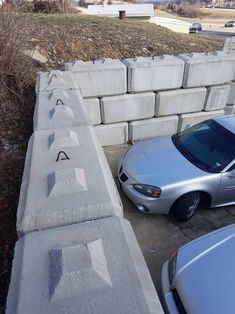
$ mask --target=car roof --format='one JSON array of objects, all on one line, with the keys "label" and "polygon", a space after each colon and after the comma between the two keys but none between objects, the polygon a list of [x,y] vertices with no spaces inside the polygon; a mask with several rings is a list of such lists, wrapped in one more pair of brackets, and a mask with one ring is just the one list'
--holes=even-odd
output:
[{"label": "car roof", "polygon": [[235,274],[234,270],[235,260],[235,224],[218,230],[191,242],[179,249],[177,256],[177,269],[173,284],[176,288],[186,311],[192,314],[198,313],[202,314],[207,313],[219,314],[224,313],[233,313],[235,306]]},{"label": "car roof", "polygon": [[235,115],[226,115],[228,116],[223,116],[212,119],[227,129],[234,134],[235,134]]}]

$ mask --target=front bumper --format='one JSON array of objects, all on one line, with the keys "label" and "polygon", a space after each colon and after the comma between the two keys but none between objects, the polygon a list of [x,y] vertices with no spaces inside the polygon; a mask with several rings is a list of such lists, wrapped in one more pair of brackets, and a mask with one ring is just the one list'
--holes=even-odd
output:
[{"label": "front bumper", "polygon": [[126,195],[134,204],[140,211],[147,213],[164,214],[168,214],[172,205],[175,199],[167,198],[161,195],[160,198],[152,198],[144,195],[140,193],[134,189],[133,184],[140,183],[138,182],[132,178],[130,176],[121,166],[118,172],[118,177],[121,187],[121,188]]}]

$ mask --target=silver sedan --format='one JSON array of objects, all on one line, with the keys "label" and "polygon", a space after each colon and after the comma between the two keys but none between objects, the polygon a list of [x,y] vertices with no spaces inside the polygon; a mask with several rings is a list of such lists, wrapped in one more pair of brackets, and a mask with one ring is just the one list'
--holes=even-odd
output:
[{"label": "silver sedan", "polygon": [[140,210],[146,213],[152,213],[167,214],[171,211],[180,221],[185,221],[192,217],[201,206],[215,207],[235,204],[235,115],[230,115],[217,118],[205,121],[172,136],[162,137],[139,143],[130,148],[121,160],[118,172],[118,176],[122,189],[127,196],[136,206]]}]

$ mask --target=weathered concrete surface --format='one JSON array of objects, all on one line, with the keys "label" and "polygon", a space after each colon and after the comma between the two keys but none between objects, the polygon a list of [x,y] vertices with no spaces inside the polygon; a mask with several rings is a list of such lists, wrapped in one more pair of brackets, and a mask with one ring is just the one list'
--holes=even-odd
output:
[{"label": "weathered concrete surface", "polygon": [[230,91],[230,85],[221,85],[219,86],[213,86],[208,88],[207,98],[205,104],[204,110],[206,111],[210,111],[215,110],[224,109],[227,103],[228,103],[228,99]]},{"label": "weathered concrete surface", "polygon": [[81,91],[83,97],[97,97],[109,95],[113,95],[122,94],[126,93],[127,87],[126,68],[124,64],[119,60],[115,59],[106,59],[102,60],[90,61],[84,62],[80,60],[73,63],[65,63],[65,69],[71,71],[75,80],[79,87]]},{"label": "weathered concrete surface", "polygon": [[155,93],[151,92],[152,93],[129,94],[117,96],[109,97],[105,97],[101,99],[101,109],[102,123],[110,123],[128,121],[149,118],[154,116],[155,101]]},{"label": "weathered concrete surface", "polygon": [[79,90],[79,88],[74,79],[72,74],[68,71],[64,71],[62,72],[58,70],[52,70],[54,71],[40,73],[37,77],[36,80],[35,90],[36,94],[40,92],[49,92],[56,89],[63,90],[69,90],[74,89]]},{"label": "weathered concrete surface", "polygon": [[165,91],[157,93],[156,98],[156,107],[155,116],[163,116],[191,112],[201,111],[203,108],[206,95],[206,88],[192,88],[190,89],[181,89],[169,91]]},{"label": "weathered concrete surface", "polygon": [[228,104],[232,105],[235,104],[235,82],[232,82],[230,85],[231,87],[228,100],[227,103]]},{"label": "weathered concrete surface", "polygon": [[[173,255],[179,247],[192,240],[207,233],[230,224],[234,223],[235,206],[215,208],[211,209],[208,208],[200,211],[188,221],[183,223],[177,221],[174,217],[170,216],[147,214],[140,212],[124,194],[121,189],[119,191],[124,209],[124,215],[131,223],[145,259],[152,278],[161,299],[162,292],[161,285],[161,270],[163,263]],[[127,145],[120,146],[105,147],[104,151],[116,182],[117,182],[117,178],[118,164],[120,159],[126,152],[129,146]]]},{"label": "weathered concrete surface", "polygon": [[218,110],[216,111],[202,112],[185,114],[179,115],[178,132],[182,131],[187,128],[192,126],[205,120],[210,119],[214,117],[220,116],[224,115],[224,110]]},{"label": "weathered concrete surface", "polygon": [[232,80],[233,75],[234,67],[235,56],[229,55],[223,52],[219,51],[220,52],[200,53],[181,54],[178,57],[185,61],[185,66],[183,82],[183,87],[185,88],[207,86],[214,85],[218,85],[228,83]]},{"label": "weathered concrete surface", "polygon": [[89,313],[116,314],[124,313],[137,314],[149,313],[164,314],[136,239],[129,222],[124,219],[116,217],[112,217],[87,223],[83,223],[31,233],[25,236],[16,243],[11,282],[7,302],[6,314],[46,313],[50,314],[57,313],[78,313],[85,314]]},{"label": "weathered concrete surface", "polygon": [[88,99],[84,99],[85,107],[91,120],[94,126],[101,123],[100,106],[99,99],[97,98],[86,98]]},{"label": "weathered concrete surface", "polygon": [[228,105],[224,108],[225,114],[226,115],[228,115],[235,114],[235,104],[233,105]]},{"label": "weathered concrete surface", "polygon": [[120,123],[116,123],[104,125],[99,125],[94,127],[95,130],[100,143],[103,146],[116,145],[120,144],[127,143],[128,139],[128,124],[127,122],[124,122]]},{"label": "weathered concrete surface", "polygon": [[90,127],[75,128],[35,132],[30,140],[27,152],[24,173],[22,181],[17,214],[17,230],[20,235],[37,230],[44,229],[116,215],[122,215],[122,205],[114,183],[101,146],[98,142],[94,129]]},{"label": "weathered concrete surface", "polygon": [[172,134],[176,133],[177,129],[178,121],[178,117],[176,116],[167,116],[169,117],[164,117],[148,119],[144,120],[137,121],[133,121],[129,123],[129,141],[132,142],[139,140],[141,140],[151,138],[157,136],[163,136]]},{"label": "weathered concrete surface", "polygon": [[179,88],[182,86],[183,73],[184,69],[184,62],[180,59],[176,57],[167,55],[156,57],[138,57],[130,59],[125,59],[123,62],[126,64],[128,73],[128,91],[131,92],[154,91],[159,90]]},{"label": "weathered concrete surface", "polygon": [[34,130],[54,129],[59,128],[74,127],[79,126],[92,125],[91,119],[89,117],[82,98],[78,90],[54,90],[51,92],[40,92],[37,94],[35,110],[34,115]]}]

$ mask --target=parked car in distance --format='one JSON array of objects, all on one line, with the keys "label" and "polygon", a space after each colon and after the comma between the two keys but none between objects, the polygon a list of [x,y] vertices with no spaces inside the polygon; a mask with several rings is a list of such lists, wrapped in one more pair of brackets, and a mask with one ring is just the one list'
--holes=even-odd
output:
[{"label": "parked car in distance", "polygon": [[202,25],[199,23],[193,23],[189,28],[189,33],[196,33],[200,31],[202,31]]},{"label": "parked car in distance", "polygon": [[122,189],[127,196],[136,206],[141,211],[147,213],[155,213],[164,214],[173,213],[179,220],[184,221],[192,217],[200,207],[215,207],[235,204],[235,115],[219,117],[202,122],[187,129],[180,133],[169,136],[161,137],[141,142],[131,147],[120,161],[119,165],[118,178]]},{"label": "parked car in distance", "polygon": [[235,20],[231,20],[227,22],[227,24],[226,22],[224,26],[227,27],[234,27],[235,25]]},{"label": "parked car in distance", "polygon": [[193,241],[181,247],[173,257],[163,265],[162,272],[162,282],[163,300],[166,313],[175,314],[183,313],[198,314],[230,314],[234,313],[235,305],[235,274],[234,270],[235,260],[235,224],[215,231]]}]

